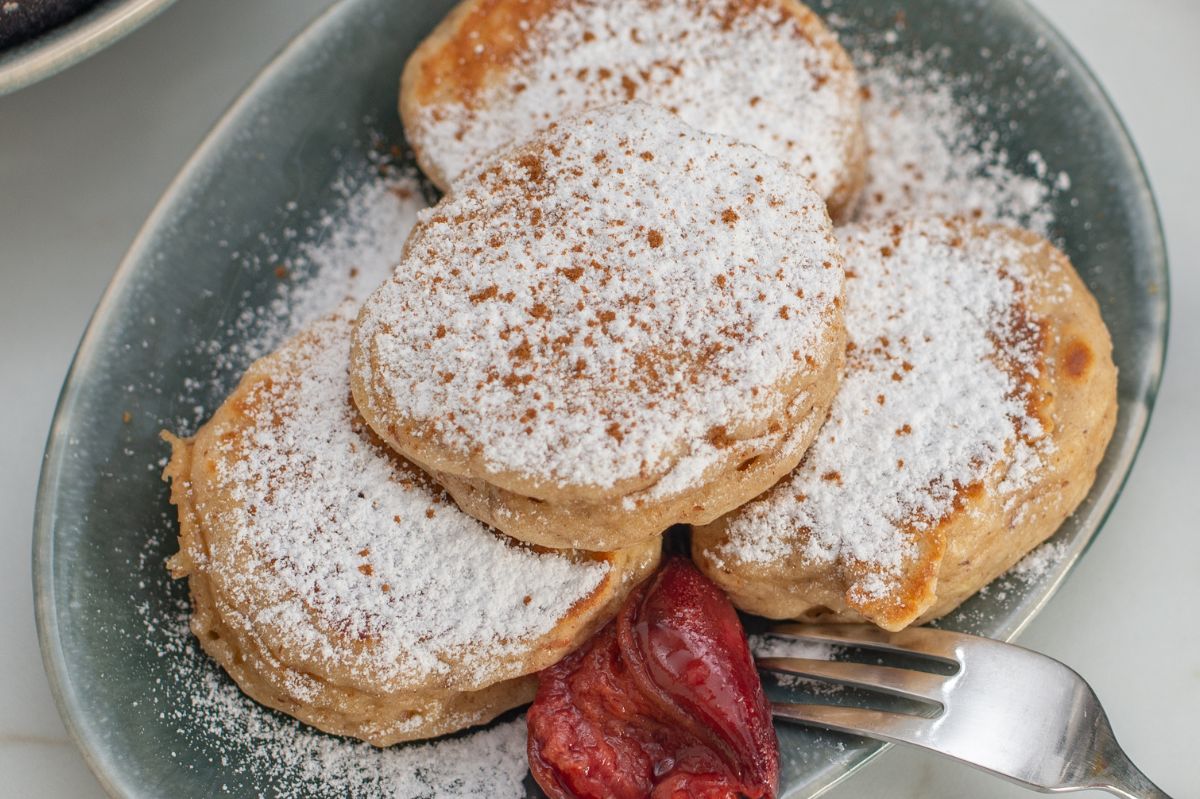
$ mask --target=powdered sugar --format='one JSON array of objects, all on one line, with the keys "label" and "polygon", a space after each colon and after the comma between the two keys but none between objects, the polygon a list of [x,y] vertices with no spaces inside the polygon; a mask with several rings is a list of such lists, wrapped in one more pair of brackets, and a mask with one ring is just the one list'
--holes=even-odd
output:
[{"label": "powdered sugar", "polygon": [[719,428],[762,425],[790,398],[775,389],[816,368],[806,363],[832,335],[843,276],[823,204],[800,177],[751,147],[689,129],[666,111],[636,103],[590,112],[559,125],[536,147],[496,160],[481,177],[423,216],[410,245],[410,256],[366,302],[356,335],[364,357],[352,367],[370,390],[364,406],[390,424],[428,426],[443,447],[484,460],[493,472],[515,472],[552,484],[609,487],[626,480],[649,482],[663,475],[677,460],[699,452]]},{"label": "powdered sugar", "polygon": [[370,181],[353,193],[342,216],[354,222],[348,224],[329,214],[323,215],[319,222],[321,232],[316,234],[315,240],[300,247],[301,263],[293,265],[309,271],[308,280],[290,287],[286,297],[277,301],[272,308],[280,319],[286,319],[290,334],[334,309],[344,300],[361,301],[388,273],[401,258],[404,243],[416,221],[417,213],[427,207],[417,182],[412,176],[401,174]]},{"label": "powdered sugar", "polygon": [[772,658],[776,657],[801,658],[819,660],[831,660],[838,650],[835,646],[768,634],[748,635],[748,644],[751,651],[756,658]]},{"label": "powdered sugar", "polygon": [[[769,634],[751,635],[747,638],[750,649],[756,658],[795,658],[817,660],[833,660],[843,649],[837,646],[777,636]],[[830,681],[809,679],[799,675],[782,672],[764,672],[772,675],[772,683],[782,688],[794,689],[802,687],[811,695],[827,696],[843,692],[844,686]],[[787,701],[794,701],[793,697]]]},{"label": "powdered sugar", "polygon": [[1005,573],[981,589],[978,595],[988,597],[992,602],[1003,603],[1023,599],[1026,594],[1025,587],[1038,585],[1060,570],[1068,554],[1070,543],[1066,540],[1051,539],[1031,551]]},{"label": "powdered sugar", "polygon": [[[223,437],[216,479],[236,501],[221,520],[224,529],[236,531],[232,542],[208,541],[213,556],[199,568],[218,572],[220,586],[243,607],[255,631],[281,643],[294,662],[325,662],[368,678],[382,691],[418,685],[439,674],[463,688],[479,687],[517,674],[505,673],[504,656],[519,656],[600,585],[610,567],[601,561],[574,562],[567,557],[505,544],[481,523],[462,513],[415,469],[398,467],[392,455],[372,440],[351,403],[347,368],[352,306],[311,326],[273,357],[270,383],[250,395],[250,422],[233,437]],[[370,646],[339,646],[344,641],[370,641]]]},{"label": "powdered sugar", "polygon": [[[667,474],[653,485],[643,496],[654,501],[679,494],[693,486],[700,485],[710,469],[720,462],[722,455],[720,449],[707,442],[696,442],[693,447],[691,453],[678,460]],[[636,508],[637,502],[633,497],[625,497],[622,502],[627,509]]]},{"label": "powdered sugar", "polygon": [[[848,63],[834,61],[835,40],[811,14],[789,15],[783,3],[728,0],[692,0],[688,2],[649,2],[645,0],[573,0],[556,4],[543,16],[520,10],[535,17],[524,29],[525,44],[510,64],[489,49],[487,29],[475,30],[469,18],[460,37],[478,39],[477,49],[460,57],[508,71],[465,102],[443,102],[421,109],[416,132],[428,159],[449,179],[469,171],[499,146],[525,140],[538,128],[573,112],[637,98],[674,110],[686,122],[702,130],[729,135],[794,164],[826,198],[848,177],[849,139],[860,122],[856,80]],[[469,74],[469,65],[451,62]]]},{"label": "powdered sugar", "polygon": [[[249,699],[195,647],[187,626],[188,607],[185,601],[162,618],[151,614],[149,607],[139,608],[148,641],[171,662],[171,680],[151,687],[144,701],[159,708],[159,717],[174,725],[176,733],[192,741],[197,753],[220,766],[221,782],[208,787],[212,794],[296,799],[315,795],[408,799],[444,797],[467,799],[515,799],[526,796],[525,724],[522,718],[499,722],[481,730],[431,742],[378,749],[367,744],[327,736],[281,714],[266,710]],[[181,766],[195,768],[195,763],[185,762]]]},{"label": "powdered sugar", "polygon": [[1028,554],[1009,571],[1008,575],[1028,582],[1032,582],[1043,578],[1054,568],[1060,564],[1066,555],[1067,545],[1065,541],[1049,541],[1036,548]]},{"label": "powdered sugar", "polygon": [[984,131],[976,122],[983,102],[973,98],[968,78],[949,75],[937,67],[937,58],[930,53],[896,54],[880,59],[867,50],[855,52],[864,84],[863,114],[870,148],[868,179],[854,221],[864,223],[892,217],[917,217],[935,214],[964,215],[987,221],[1007,221],[1046,235],[1054,218],[1048,202],[1054,194],[1070,187],[1069,177],[1064,173],[1052,174],[1039,152],[1029,155],[1034,175],[1022,174],[1001,146],[995,131]]},{"label": "powdered sugar", "polygon": [[846,377],[826,423],[802,465],[765,497],[742,508],[728,524],[729,539],[717,554],[750,562],[770,562],[784,557],[798,546],[812,562],[840,559],[868,565],[867,573],[853,588],[862,597],[883,597],[892,589],[890,577],[913,552],[909,532],[929,529],[952,508],[960,490],[983,479],[998,463],[1008,460],[1018,434],[1035,441],[1042,431],[1025,410],[1021,373],[1037,369],[1030,342],[1037,332],[1016,311],[1023,272],[1020,247],[1001,234],[975,239],[959,227],[936,221],[846,229],[843,234],[848,270],[846,323],[852,346]]},{"label": "powdered sugar", "polygon": [[[427,206],[411,168],[399,168],[379,154],[371,154],[371,163],[362,165],[375,174],[367,179],[353,177],[354,169],[336,179],[332,189],[339,198],[338,206],[321,211],[314,220],[297,229],[285,224],[280,234],[259,234],[267,255],[230,253],[244,270],[268,274],[275,283],[274,295],[261,306],[243,301],[241,309],[214,338],[197,343],[197,351],[211,368],[186,380],[185,397],[203,387],[213,396],[225,396],[249,364],[273,351],[282,341],[322,315],[331,312],[344,300],[360,300],[382,281],[400,259],[404,243],[419,211]],[[192,416],[173,425],[176,430],[195,429],[214,410],[197,403]],[[301,240],[293,257],[285,258],[278,254],[293,239]],[[287,208],[285,214],[297,214],[298,208]]]}]

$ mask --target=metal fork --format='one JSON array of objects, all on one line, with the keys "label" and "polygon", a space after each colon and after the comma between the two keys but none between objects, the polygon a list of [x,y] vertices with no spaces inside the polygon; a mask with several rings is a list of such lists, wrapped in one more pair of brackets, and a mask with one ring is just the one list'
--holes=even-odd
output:
[{"label": "metal fork", "polygon": [[895,653],[958,667],[950,676],[896,667],[800,658],[758,658],[760,669],[838,683],[910,699],[941,709],[932,717],[848,706],[772,703],[775,717],[882,740],[915,745],[947,756],[1038,791],[1052,793],[1096,788],[1127,799],[1171,799],[1135,767],[1115,741],[1108,719],[1090,686],[1070,668],[1051,658],[1020,647],[970,635],[929,628],[912,628],[894,634],[864,625],[813,625],[788,624],[775,627],[767,634],[781,638]]}]

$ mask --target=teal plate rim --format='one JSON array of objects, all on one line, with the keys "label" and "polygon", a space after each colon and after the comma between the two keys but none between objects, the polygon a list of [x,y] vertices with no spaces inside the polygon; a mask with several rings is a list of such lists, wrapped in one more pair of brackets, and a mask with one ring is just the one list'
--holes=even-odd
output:
[{"label": "teal plate rim", "polygon": [[[97,305],[71,365],[59,397],[46,447],[36,501],[32,563],[36,622],[45,671],[60,714],[69,733],[90,768],[110,796],[135,796],[104,740],[85,724],[85,715],[75,691],[57,623],[59,609],[53,570],[57,524],[55,502],[60,490],[60,478],[69,445],[66,429],[75,409],[84,373],[120,308],[119,300],[145,258],[155,230],[168,220],[186,196],[189,184],[236,143],[237,120],[267,94],[277,78],[298,67],[307,49],[337,25],[356,6],[354,0],[342,0],[320,14],[267,63],[219,119],[165,191],[134,240]],[[1048,42],[1073,80],[1090,93],[1092,103],[1119,144],[1127,175],[1133,178],[1149,270],[1156,276],[1160,289],[1147,301],[1153,308],[1154,329],[1144,369],[1144,385],[1123,439],[1112,442],[1118,453],[1111,471],[1118,476],[1107,483],[1091,505],[1088,534],[1076,536],[1053,572],[1040,585],[1040,596],[992,631],[995,638],[1013,640],[1047,603],[1094,540],[1110,514],[1127,481],[1146,433],[1161,381],[1167,351],[1170,304],[1167,253],[1160,215],[1141,159],[1124,124],[1108,96],[1084,61],[1047,19],[1026,0],[1008,0],[1033,31]],[[816,793],[825,792],[867,764],[891,744],[882,744],[844,764]],[[167,5],[171,0],[149,0],[141,5]]]}]

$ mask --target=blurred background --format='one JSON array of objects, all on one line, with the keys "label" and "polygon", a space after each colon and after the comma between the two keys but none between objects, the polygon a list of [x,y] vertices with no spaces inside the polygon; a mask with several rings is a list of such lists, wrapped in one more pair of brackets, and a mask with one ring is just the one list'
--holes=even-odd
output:
[{"label": "blurred background", "polygon": [[[30,545],[37,474],[58,390],[89,316],[116,266],[158,197],[213,123],[263,64],[329,2],[325,0],[180,0],[144,26],[92,58],[40,83],[0,98],[0,512],[0,797],[102,797],[102,790],[65,734],[43,674],[34,628],[30,572]],[[1078,569],[1019,642],[1063,660],[1088,678],[1103,701],[1126,752],[1162,787],[1175,796],[1200,796],[1194,719],[1200,718],[1200,640],[1194,619],[1200,600],[1200,403],[1200,167],[1195,132],[1200,129],[1200,47],[1200,4],[1194,0],[1034,0],[1088,61],[1114,99],[1144,157],[1163,215],[1171,261],[1173,312],[1167,372],[1145,446],[1117,508]],[[1030,796],[1016,787],[914,750],[895,748],[827,796],[836,799],[867,796],[935,799]]]}]

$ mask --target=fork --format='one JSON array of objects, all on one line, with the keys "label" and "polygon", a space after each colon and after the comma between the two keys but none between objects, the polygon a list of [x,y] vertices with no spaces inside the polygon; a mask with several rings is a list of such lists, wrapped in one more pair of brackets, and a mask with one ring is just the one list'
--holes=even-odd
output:
[{"label": "fork", "polygon": [[913,700],[937,714],[930,716],[848,706],[772,703],[774,717],[890,742],[908,743],[942,754],[1032,789],[1049,793],[1096,789],[1129,799],[1171,799],[1136,768],[1117,743],[1102,707],[1089,685],[1071,669],[1056,660],[1021,647],[970,635],[929,628],[913,628],[894,633],[861,625],[820,625],[785,624],[774,627],[766,634],[778,638],[888,652],[956,668],[951,676],[904,668],[851,662],[779,657],[758,658],[758,668],[814,680],[825,680]]}]

